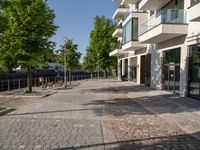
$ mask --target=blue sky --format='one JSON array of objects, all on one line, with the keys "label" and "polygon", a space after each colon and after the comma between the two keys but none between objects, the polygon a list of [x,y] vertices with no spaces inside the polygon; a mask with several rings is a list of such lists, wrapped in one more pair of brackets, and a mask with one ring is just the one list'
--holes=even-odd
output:
[{"label": "blue sky", "polygon": [[66,35],[69,39],[73,39],[75,43],[79,45],[79,52],[84,53],[87,46],[88,46],[89,40],[89,35],[93,27],[94,19],[95,16],[99,15],[99,16],[103,15],[109,18],[112,18],[112,16],[116,8],[116,5],[111,1],[113,0],[48,0],[48,5],[49,3],[50,8],[54,9],[54,10],[56,14],[56,18],[55,22],[59,27],[57,31],[55,36],[51,39],[57,43],[57,47],[58,49],[62,43],[63,45],[63,39]]}]

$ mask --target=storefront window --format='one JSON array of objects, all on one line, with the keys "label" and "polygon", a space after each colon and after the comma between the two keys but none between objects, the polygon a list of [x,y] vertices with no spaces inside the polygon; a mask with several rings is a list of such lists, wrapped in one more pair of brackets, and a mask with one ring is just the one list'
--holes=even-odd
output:
[{"label": "storefront window", "polygon": [[200,99],[200,44],[198,44],[196,45],[190,46],[190,50],[189,67],[189,88],[188,92],[189,96]]}]

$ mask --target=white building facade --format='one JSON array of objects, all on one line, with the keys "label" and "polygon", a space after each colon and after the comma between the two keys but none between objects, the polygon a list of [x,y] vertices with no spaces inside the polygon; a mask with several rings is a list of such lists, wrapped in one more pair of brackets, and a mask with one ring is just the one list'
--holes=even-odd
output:
[{"label": "white building facade", "polygon": [[117,30],[113,33],[113,37],[117,37],[119,42],[119,47],[109,54],[112,57],[118,57],[118,80],[127,80],[131,82],[135,82],[138,84],[145,84],[153,88],[161,90],[166,90],[184,97],[187,96],[200,99],[200,0],[112,0],[119,6],[113,16],[113,19],[118,21]]}]

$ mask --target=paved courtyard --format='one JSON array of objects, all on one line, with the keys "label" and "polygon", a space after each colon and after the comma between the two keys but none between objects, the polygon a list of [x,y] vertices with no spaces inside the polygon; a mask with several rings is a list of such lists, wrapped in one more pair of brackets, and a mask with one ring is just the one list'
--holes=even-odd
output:
[{"label": "paved courtyard", "polygon": [[64,90],[60,90],[55,94],[28,104],[9,114],[0,117],[0,150],[80,150],[84,149],[87,150],[129,150],[138,149],[142,150],[155,149],[161,150],[162,149],[193,149],[195,150],[200,149],[200,101],[187,98],[182,98],[164,91],[156,91],[144,86],[139,86],[132,83],[119,82],[112,80],[95,80],[91,81],[81,81],[72,89]]}]

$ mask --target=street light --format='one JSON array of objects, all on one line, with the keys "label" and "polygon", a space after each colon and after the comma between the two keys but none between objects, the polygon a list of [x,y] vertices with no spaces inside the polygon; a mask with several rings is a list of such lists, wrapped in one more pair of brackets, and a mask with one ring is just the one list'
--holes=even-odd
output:
[{"label": "street light", "polygon": [[99,66],[100,68],[99,63],[99,54],[98,52],[98,80],[100,78],[100,74],[99,76],[100,71],[99,70],[100,70]]},{"label": "street light", "polygon": [[[67,86],[67,73],[66,66],[67,68],[66,61],[66,49],[64,46],[64,86],[66,90]],[[64,41],[66,43],[67,43],[67,39],[65,36]]]}]

